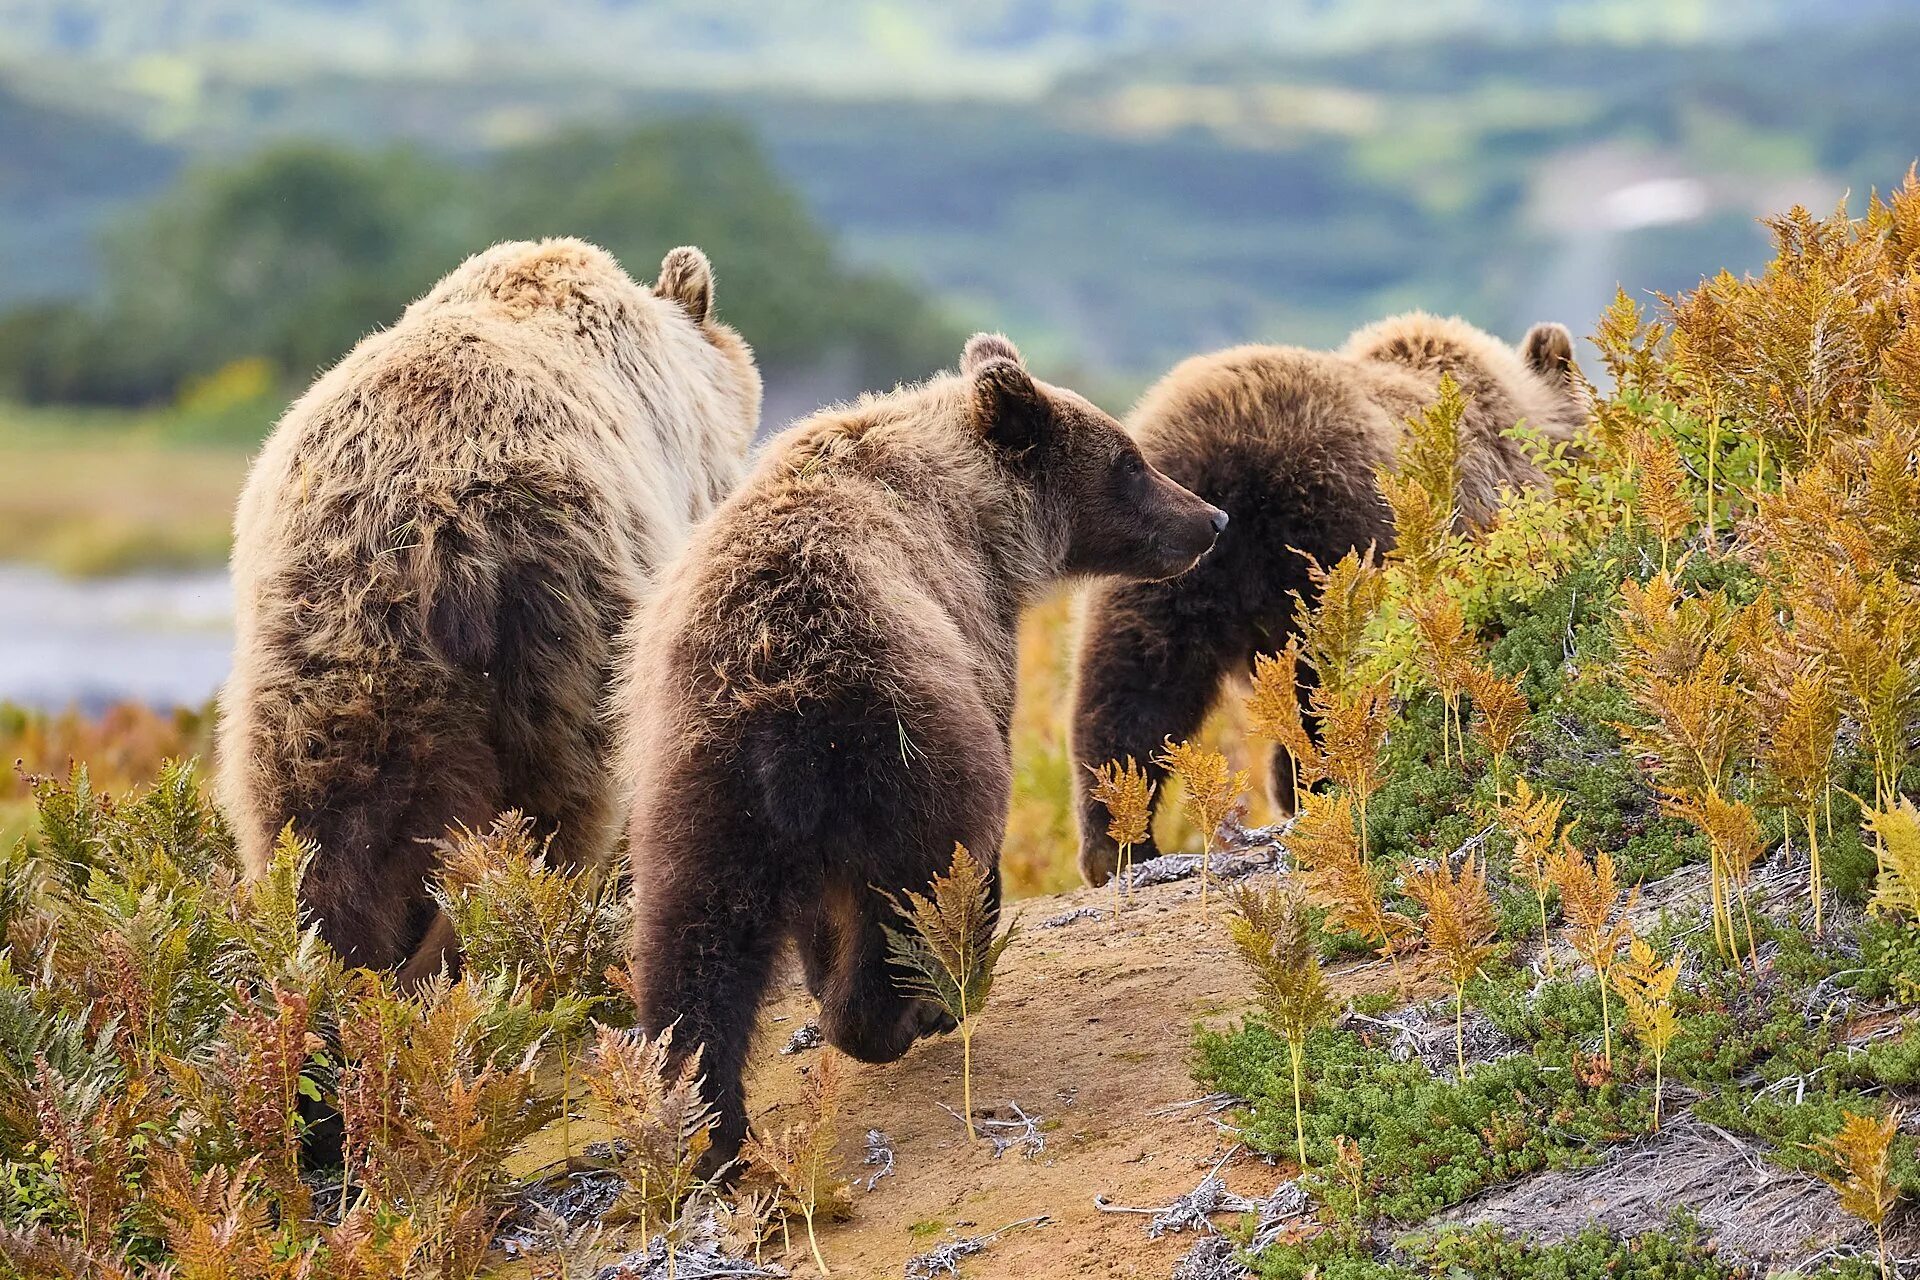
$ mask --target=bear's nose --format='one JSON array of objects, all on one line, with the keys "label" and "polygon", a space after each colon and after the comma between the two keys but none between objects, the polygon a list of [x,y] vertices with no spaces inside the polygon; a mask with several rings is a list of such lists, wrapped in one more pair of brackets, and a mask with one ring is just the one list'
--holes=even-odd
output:
[{"label": "bear's nose", "polygon": [[1211,518],[1211,526],[1216,535],[1223,533],[1229,524],[1229,516],[1225,511],[1216,509]]}]

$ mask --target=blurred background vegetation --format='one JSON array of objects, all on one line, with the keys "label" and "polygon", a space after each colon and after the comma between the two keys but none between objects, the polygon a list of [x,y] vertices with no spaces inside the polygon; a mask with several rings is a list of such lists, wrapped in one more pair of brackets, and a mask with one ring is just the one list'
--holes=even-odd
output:
[{"label": "blurred background vegetation", "polygon": [[[1006,329],[1046,376],[1081,387],[1115,412],[1179,357],[1243,340],[1333,344],[1357,324],[1410,306],[1457,313],[1511,337],[1539,318],[1588,330],[1619,284],[1640,297],[1764,261],[1760,216],[1802,202],[1822,212],[1903,172],[1920,151],[1920,104],[1909,83],[1920,54],[1920,16],[1906,0],[1310,0],[984,0],[966,5],[880,0],[855,5],[737,0],[168,0],[0,0],[0,698],[45,707],[204,703],[225,664],[223,561],[230,503],[250,449],[313,376],[468,254],[500,238],[574,233],[605,244],[642,280],[671,245],[699,242],[717,264],[721,312],[751,339],[767,372],[769,432],[819,404],[947,365],[971,327]],[[1038,888],[1071,878],[1061,706],[1069,675],[1066,604],[1054,603],[1030,624],[1019,749],[1023,772],[1008,856]]]}]

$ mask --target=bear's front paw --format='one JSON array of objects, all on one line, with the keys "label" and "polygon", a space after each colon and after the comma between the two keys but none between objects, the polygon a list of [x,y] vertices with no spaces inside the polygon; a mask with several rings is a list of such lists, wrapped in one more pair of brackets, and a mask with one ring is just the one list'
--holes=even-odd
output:
[{"label": "bear's front paw", "polygon": [[1079,857],[1079,865],[1086,883],[1091,886],[1098,887],[1107,883],[1117,870],[1119,851],[1112,843],[1102,843],[1082,845]]}]

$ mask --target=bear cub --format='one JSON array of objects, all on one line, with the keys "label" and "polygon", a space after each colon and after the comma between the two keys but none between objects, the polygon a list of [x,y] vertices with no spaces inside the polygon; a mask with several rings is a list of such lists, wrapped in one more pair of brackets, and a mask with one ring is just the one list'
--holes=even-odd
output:
[{"label": "bear cub", "polygon": [[709,1095],[720,1113],[711,1163],[730,1160],[747,1129],[742,1074],[756,1015],[783,942],[795,939],[828,1042],[864,1062],[890,1061],[942,1025],[936,1010],[896,990],[881,926],[894,920],[882,891],[925,890],[960,843],[993,868],[1007,821],[1012,772],[1009,733],[1015,686],[1017,622],[1023,607],[1050,584],[1076,574],[1159,580],[1185,572],[1211,549],[1227,517],[1153,468],[1117,422],[1077,395],[1032,378],[1006,338],[979,334],[967,344],[958,372],[813,415],[771,442],[750,479],[696,534],[635,626],[621,695],[623,773],[633,793],[630,827],[641,1023],[651,1034],[673,1025],[679,1046],[704,1046]]},{"label": "bear cub", "polygon": [[[1292,595],[1315,600],[1303,551],[1329,567],[1349,552],[1393,545],[1394,527],[1375,480],[1376,467],[1391,463],[1409,420],[1435,401],[1441,375],[1450,374],[1466,396],[1457,497],[1460,518],[1477,525],[1493,516],[1502,488],[1539,484],[1543,478],[1518,441],[1504,434],[1521,421],[1551,440],[1569,440],[1586,417],[1586,402],[1567,329],[1553,323],[1535,326],[1518,351],[1459,319],[1411,313],[1362,329],[1333,354],[1281,346],[1245,346],[1186,360],[1148,391],[1128,419],[1128,429],[1151,464],[1233,516],[1218,548],[1192,573],[1166,582],[1106,584],[1092,592],[1082,634],[1071,732],[1083,875],[1097,885],[1114,873],[1117,857],[1103,808],[1091,798],[1091,768],[1131,756],[1158,781],[1165,771],[1152,761],[1166,737],[1185,738],[1196,732],[1230,672],[1250,672],[1255,654],[1281,651],[1294,631]],[[1275,750],[1275,803],[1290,809],[1291,760]],[[1157,853],[1150,839],[1133,853],[1141,861]]]}]

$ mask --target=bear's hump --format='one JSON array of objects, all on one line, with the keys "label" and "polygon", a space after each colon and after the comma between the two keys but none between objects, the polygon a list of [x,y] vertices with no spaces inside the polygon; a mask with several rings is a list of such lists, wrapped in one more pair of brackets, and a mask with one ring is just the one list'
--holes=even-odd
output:
[{"label": "bear's hump", "polygon": [[585,327],[599,327],[623,317],[639,317],[659,300],[633,280],[610,253],[590,243],[570,236],[531,241],[504,241],[469,257],[408,308],[406,319],[459,304],[489,307],[512,319],[529,319],[545,314],[567,318]]}]

